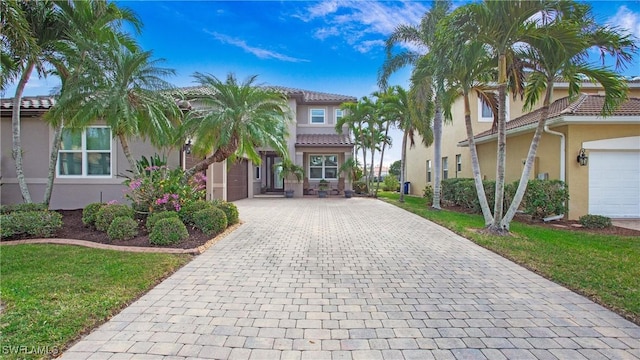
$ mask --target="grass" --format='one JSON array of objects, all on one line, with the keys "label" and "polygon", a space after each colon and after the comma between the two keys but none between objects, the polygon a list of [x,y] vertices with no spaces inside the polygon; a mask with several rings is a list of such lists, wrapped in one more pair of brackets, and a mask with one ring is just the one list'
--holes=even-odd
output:
[{"label": "grass", "polygon": [[40,358],[59,353],[68,344],[87,331],[102,323],[148,290],[154,285],[190,260],[190,256],[186,255],[139,253],[128,253],[71,246],[47,245],[15,245],[0,247],[0,287],[3,310],[0,316],[1,357],[8,359]]},{"label": "grass", "polygon": [[398,201],[398,193],[379,193],[379,198],[445,227],[480,245],[532,270],[551,280],[586,296],[640,325],[640,254],[640,238],[590,234],[569,230],[553,229],[513,222],[510,228],[512,236],[493,236],[477,232],[484,227],[483,216],[444,210],[437,211],[426,206],[424,199],[406,195],[404,204]]}]

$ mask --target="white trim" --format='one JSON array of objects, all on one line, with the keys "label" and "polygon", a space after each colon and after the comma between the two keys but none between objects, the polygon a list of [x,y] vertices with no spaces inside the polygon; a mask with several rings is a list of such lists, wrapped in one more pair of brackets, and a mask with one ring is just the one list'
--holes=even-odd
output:
[{"label": "white trim", "polygon": [[[339,177],[339,170],[340,166],[339,161],[339,157],[338,153],[332,153],[328,154],[308,154],[308,164],[307,168],[308,172],[308,178],[311,180],[319,180],[323,179],[330,180],[337,180]],[[311,176],[311,156],[320,156],[323,158],[322,165],[322,173],[323,177],[317,178]],[[336,156],[336,177],[334,178],[326,177],[326,170],[325,161],[327,156]],[[313,166],[313,168],[319,168],[319,166]],[[330,166],[331,169],[335,166]]]},{"label": "white trim", "polygon": [[640,136],[631,136],[633,137],[614,138],[583,142],[582,145],[583,148],[589,150],[636,150],[636,151],[640,150]]},{"label": "white trim", "polygon": [[[494,120],[493,113],[491,117],[486,117],[482,116],[483,104],[480,98],[478,96],[477,100],[478,106],[478,122],[481,123],[493,122]],[[506,94],[505,96],[506,118],[506,122],[510,121],[510,107],[509,94]]]},{"label": "white trim", "polygon": [[[80,132],[81,140],[81,145],[79,150],[68,150],[58,149],[58,158],[56,164],[56,178],[61,179],[109,179],[114,178],[114,165],[113,167],[114,159],[114,141],[112,135],[112,131],[110,127],[105,125],[97,125],[93,126],[90,126]],[[105,128],[109,130],[110,148],[107,150],[87,150],[86,137],[87,129],[91,129],[94,128]],[[88,175],[88,154],[95,153],[106,153],[109,152],[109,165],[110,175]],[[63,153],[80,153],[82,159],[81,169],[82,175],[72,175],[60,174],[60,168],[61,154]],[[65,129],[63,127],[63,134]]]},{"label": "white trim", "polygon": [[[325,108],[310,108],[309,111],[309,124],[314,125],[320,125],[327,124],[327,117],[326,112],[327,112]],[[313,122],[313,112],[316,111],[322,111],[323,115],[322,114],[323,120],[322,122]]]},{"label": "white trim", "polygon": [[[338,119],[344,117],[345,113],[345,110],[338,108],[337,107],[334,111],[334,123],[336,124],[338,123]],[[339,116],[338,117],[338,112],[341,112],[341,115]]]}]

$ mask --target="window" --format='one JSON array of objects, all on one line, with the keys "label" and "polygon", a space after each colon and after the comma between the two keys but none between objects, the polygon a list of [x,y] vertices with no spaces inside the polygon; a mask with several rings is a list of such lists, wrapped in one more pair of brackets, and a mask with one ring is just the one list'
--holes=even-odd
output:
[{"label": "window", "polygon": [[335,112],[335,118],[336,124],[344,115],[344,111],[341,109],[336,109]]},{"label": "window", "polygon": [[255,178],[256,180],[260,180],[261,178],[261,167],[259,166],[255,166]]},{"label": "window", "polygon": [[111,130],[107,127],[90,127],[83,131],[74,131],[67,129],[63,129],[62,139],[59,152],[58,166],[58,176],[86,177],[111,177],[111,147],[112,143]]},{"label": "window", "polygon": [[462,163],[461,154],[457,154],[456,157],[456,178],[458,174],[462,169]]},{"label": "window", "polygon": [[448,179],[448,157],[443,157],[442,159],[442,163],[443,179]]},{"label": "window", "polygon": [[[478,97],[478,122],[493,122],[494,118],[493,112],[489,105],[483,102]],[[510,118],[509,113],[509,99],[507,94],[507,98],[505,99],[506,109],[506,116],[508,122]]]},{"label": "window", "polygon": [[310,123],[313,124],[324,124],[325,122],[325,110],[323,109],[311,109],[310,112]]},{"label": "window", "polygon": [[432,180],[432,164],[431,160],[427,160],[426,162],[427,174],[426,172],[427,178],[427,182],[431,182]]},{"label": "window", "polygon": [[310,155],[309,160],[309,179],[338,179],[338,155]]}]

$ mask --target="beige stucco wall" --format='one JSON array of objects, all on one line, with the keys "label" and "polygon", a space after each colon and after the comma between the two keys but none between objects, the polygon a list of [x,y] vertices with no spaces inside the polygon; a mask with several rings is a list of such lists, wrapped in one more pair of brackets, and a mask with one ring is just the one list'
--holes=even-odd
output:
[{"label": "beige stucco wall", "polygon": [[[114,200],[125,203],[123,192],[125,188],[122,184],[125,178],[117,175],[128,175],[129,165],[122,150],[119,142],[115,138],[112,142],[112,176],[108,178],[55,178],[50,207],[52,209],[79,209],[92,202]],[[21,136],[24,158],[24,169],[33,202],[39,202],[43,200],[47,177],[50,150],[53,136],[53,132],[40,117],[24,117],[21,122],[22,131]],[[3,116],[0,123],[0,166],[3,184],[0,188],[2,204],[6,204],[23,202],[16,179],[15,164],[11,154],[12,142],[11,119]],[[147,142],[130,140],[130,149],[136,160],[143,156],[150,157],[160,152]],[[171,168],[179,167],[179,151],[174,151],[168,155],[168,163]]]}]

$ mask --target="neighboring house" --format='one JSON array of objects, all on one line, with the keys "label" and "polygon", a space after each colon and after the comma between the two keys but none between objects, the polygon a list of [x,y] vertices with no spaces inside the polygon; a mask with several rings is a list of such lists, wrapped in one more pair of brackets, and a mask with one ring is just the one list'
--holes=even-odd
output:
[{"label": "neighboring house", "polygon": [[[604,118],[599,115],[602,107],[603,89],[592,83],[583,83],[582,94],[572,102],[568,101],[568,83],[557,82],[554,88],[554,100],[546,123],[549,130],[542,135],[532,173],[530,178],[565,179],[569,190],[568,219],[575,219],[587,213],[603,215],[615,218],[640,218],[640,78],[629,81],[629,99],[612,115]],[[519,180],[538,118],[539,110],[522,114],[522,101],[510,97],[508,102],[507,147],[506,181],[511,182]],[[472,178],[472,173],[463,115],[463,106],[460,98],[453,108],[453,123],[443,127],[442,165],[442,178]],[[492,128],[493,114],[478,100],[473,98],[471,111],[482,175],[484,179],[495,179],[496,151],[496,135]],[[411,181],[411,193],[420,196],[425,185],[434,183],[433,147],[426,148],[417,142],[416,147],[407,151],[407,181]],[[586,166],[580,166],[576,159],[582,148],[589,159]]]},{"label": "neighboring house", "polygon": [[[275,86],[270,88],[283,92],[287,96],[293,119],[289,126],[288,150],[291,160],[304,168],[306,181],[291,181],[286,187],[294,189],[294,197],[303,197],[304,185],[308,184],[308,188],[317,188],[319,180],[325,179],[335,188],[341,175],[338,170],[342,163],[352,157],[354,145],[346,125],[340,135],[335,130],[336,120],[344,115],[339,106],[345,102],[355,102],[357,98],[349,96],[310,91],[292,88]],[[207,193],[209,197],[232,201],[244,198],[251,198],[262,193],[284,193],[284,180],[277,171],[274,171],[274,165],[282,161],[280,156],[270,149],[262,148],[260,152],[262,161],[259,165],[247,160],[240,160],[228,167],[227,161],[214,164],[207,169]],[[184,89],[186,96],[206,90],[198,87]],[[350,184],[346,181],[346,188],[350,188]]]},{"label": "neighboring house", "polygon": [[[124,201],[122,183],[130,168],[118,140],[114,139],[109,128],[98,122],[80,134],[64,136],[60,152],[50,207],[54,209],[79,209],[92,202],[117,200]],[[334,130],[336,118],[341,116],[340,103],[357,100],[353,97],[279,87],[274,87],[288,96],[293,119],[289,127],[289,155],[294,162],[304,167],[309,186],[314,187],[323,178],[337,185],[339,165],[352,156],[353,144],[346,127],[341,135]],[[273,164],[282,160],[273,151],[261,148],[262,164],[256,165],[247,160],[241,160],[228,167],[226,161],[214,164],[207,170],[207,197],[232,201],[260,194],[263,189],[272,192],[283,192],[283,179],[273,169]],[[47,96],[23,97],[21,112],[22,143],[25,174],[33,202],[42,201],[45,191],[53,129],[41,118],[55,103],[54,98]],[[11,115],[13,99],[2,99],[0,106],[0,173],[2,184],[0,188],[0,204],[21,203],[22,199],[16,178],[15,163],[12,157],[12,136]],[[169,167],[188,167],[197,160],[182,151],[175,150],[166,154]],[[144,155],[148,157],[161,152],[147,142],[140,140],[130,141],[131,152],[137,159]],[[303,182],[291,184],[297,196],[302,196]],[[189,92],[197,88],[187,88]]]}]

